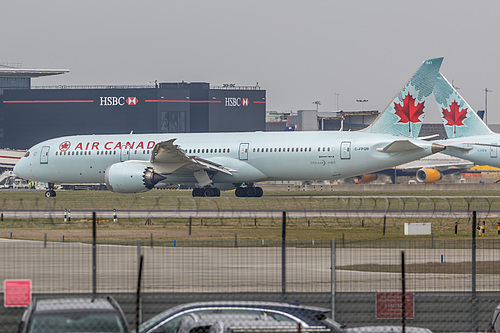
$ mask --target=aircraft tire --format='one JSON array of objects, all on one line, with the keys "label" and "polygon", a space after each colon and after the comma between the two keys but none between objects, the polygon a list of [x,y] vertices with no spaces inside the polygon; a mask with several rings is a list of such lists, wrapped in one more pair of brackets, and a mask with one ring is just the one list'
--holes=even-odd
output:
[{"label": "aircraft tire", "polygon": [[255,187],[247,187],[246,190],[246,196],[249,197],[256,197],[257,191]]},{"label": "aircraft tire", "polygon": [[213,197],[214,195],[214,190],[210,187],[206,187],[201,190],[201,196],[206,197]]},{"label": "aircraft tire", "polygon": [[256,196],[254,197],[262,197],[263,195],[263,189],[260,187],[255,187],[256,191]]},{"label": "aircraft tire", "polygon": [[50,198],[50,197],[54,197],[56,196],[56,192],[52,190],[47,190],[45,193],[45,197]]},{"label": "aircraft tire", "polygon": [[241,187],[237,187],[235,193],[236,197],[246,197],[247,195],[246,188]]},{"label": "aircraft tire", "polygon": [[220,193],[220,189],[216,188],[213,188],[214,194],[213,196],[216,197],[220,197],[221,191]]}]

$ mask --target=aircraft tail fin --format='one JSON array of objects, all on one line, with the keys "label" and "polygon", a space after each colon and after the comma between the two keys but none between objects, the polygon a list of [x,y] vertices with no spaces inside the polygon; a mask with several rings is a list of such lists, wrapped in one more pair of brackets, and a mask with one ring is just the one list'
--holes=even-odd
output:
[{"label": "aircraft tail fin", "polygon": [[492,132],[479,116],[461,96],[445,77],[439,72],[434,89],[434,96],[439,108],[441,116],[448,138],[455,138],[471,136],[491,134]]},{"label": "aircraft tail fin", "polygon": [[377,133],[411,137],[418,137],[426,111],[429,98],[433,91],[436,78],[443,60],[443,57],[426,60],[408,81],[387,107],[370,126],[362,131],[372,133]]}]

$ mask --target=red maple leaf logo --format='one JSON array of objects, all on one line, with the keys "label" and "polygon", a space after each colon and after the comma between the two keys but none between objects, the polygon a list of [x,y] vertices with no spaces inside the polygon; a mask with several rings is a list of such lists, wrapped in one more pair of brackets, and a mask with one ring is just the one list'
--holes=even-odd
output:
[{"label": "red maple leaf logo", "polygon": [[68,141],[66,141],[62,142],[59,146],[59,148],[61,151],[65,151],[69,149],[71,145],[72,144]]},{"label": "red maple leaf logo", "polygon": [[425,102],[422,102],[415,105],[415,98],[408,93],[404,99],[402,100],[403,104],[401,105],[394,102],[395,114],[400,117],[399,123],[409,123],[409,130],[411,133],[411,123],[418,123],[422,121],[418,118],[424,113]]},{"label": "red maple leaf logo", "polygon": [[460,107],[456,101],[453,101],[449,107],[449,111],[446,109],[442,108],[443,114],[443,118],[447,121],[446,126],[464,126],[463,121],[466,117],[468,108],[462,109],[460,111]]}]

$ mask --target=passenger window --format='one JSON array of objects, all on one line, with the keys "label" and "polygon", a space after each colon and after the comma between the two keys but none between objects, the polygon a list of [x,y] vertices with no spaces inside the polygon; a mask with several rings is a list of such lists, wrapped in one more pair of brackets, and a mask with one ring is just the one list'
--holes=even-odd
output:
[{"label": "passenger window", "polygon": [[229,147],[227,150],[228,154],[230,151]]}]

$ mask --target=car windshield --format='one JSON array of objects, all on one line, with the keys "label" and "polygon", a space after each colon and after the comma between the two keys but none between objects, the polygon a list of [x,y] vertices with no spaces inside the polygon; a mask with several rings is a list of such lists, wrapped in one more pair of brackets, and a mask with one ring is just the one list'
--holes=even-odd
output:
[{"label": "car windshield", "polygon": [[121,333],[125,332],[124,328],[118,316],[114,313],[102,314],[77,314],[73,313],[69,314],[59,313],[57,314],[43,314],[34,316],[28,331],[30,333],[41,333],[49,331],[53,333],[66,332],[114,332]]}]

